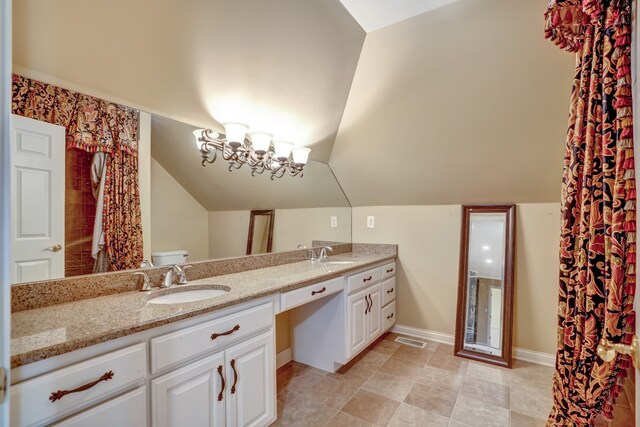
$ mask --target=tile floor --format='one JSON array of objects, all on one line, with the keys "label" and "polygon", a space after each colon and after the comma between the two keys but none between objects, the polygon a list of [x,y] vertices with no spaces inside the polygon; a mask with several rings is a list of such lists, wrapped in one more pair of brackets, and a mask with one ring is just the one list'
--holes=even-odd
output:
[{"label": "tile floor", "polygon": [[[553,368],[517,361],[511,370],[454,357],[452,346],[428,341],[426,349],[418,349],[395,342],[396,334],[386,334],[338,373],[328,373],[293,361],[278,370],[277,380],[278,392],[278,419],[272,426],[330,426],[334,427],[401,426],[448,426],[452,427],[471,426],[511,426],[515,427],[544,426],[552,404],[550,388]],[[628,408],[618,404],[615,426],[633,426]],[[608,423],[601,421],[600,426],[606,427]]]}]

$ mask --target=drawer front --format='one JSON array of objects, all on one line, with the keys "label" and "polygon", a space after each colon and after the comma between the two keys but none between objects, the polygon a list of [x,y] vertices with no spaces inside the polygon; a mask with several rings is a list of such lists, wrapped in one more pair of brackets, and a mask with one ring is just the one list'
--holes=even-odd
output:
[{"label": "drawer front", "polygon": [[393,262],[382,267],[382,276],[383,274],[382,280],[384,280],[390,277],[395,276],[396,272],[396,264],[397,263]]},{"label": "drawer front", "polygon": [[146,386],[135,390],[110,400],[54,425],[57,427],[111,427],[116,426],[139,427],[147,427],[147,401]]},{"label": "drawer front", "polygon": [[396,302],[392,300],[392,302],[385,306],[382,310],[382,314],[383,328],[385,331],[391,328],[396,322]]},{"label": "drawer front", "polygon": [[151,339],[150,343],[151,361],[151,372],[155,373],[169,367],[180,363],[196,356],[210,352],[241,339],[258,331],[272,326],[274,319],[273,302],[265,304],[235,313],[210,321]]},{"label": "drawer front", "polygon": [[308,302],[322,298],[326,296],[344,290],[344,279],[340,277],[331,280],[307,286],[303,288],[284,293],[281,296],[281,310],[284,311],[304,304]]},{"label": "drawer front", "polygon": [[[11,388],[11,426],[26,426],[41,425],[70,414],[76,409],[99,401],[145,379],[147,374],[146,344],[141,343],[64,368],[21,383]],[[86,390],[69,393],[64,393],[82,388]]]},{"label": "drawer front", "polygon": [[365,288],[370,286],[380,281],[382,276],[382,267],[377,267],[351,276],[347,277],[347,293],[351,294]]},{"label": "drawer front", "polygon": [[382,285],[383,286],[382,305],[385,306],[396,298],[396,281],[395,276],[384,281]]}]

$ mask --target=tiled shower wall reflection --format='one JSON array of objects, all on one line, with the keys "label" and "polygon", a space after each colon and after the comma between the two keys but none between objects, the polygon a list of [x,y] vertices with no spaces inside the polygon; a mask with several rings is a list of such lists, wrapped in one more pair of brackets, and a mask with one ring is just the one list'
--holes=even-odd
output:
[{"label": "tiled shower wall reflection", "polygon": [[65,200],[65,277],[92,273],[93,265],[93,259],[91,253],[92,236],[95,217],[95,206],[96,202],[92,193],[90,170],[93,153],[75,149],[67,149],[66,154]]}]

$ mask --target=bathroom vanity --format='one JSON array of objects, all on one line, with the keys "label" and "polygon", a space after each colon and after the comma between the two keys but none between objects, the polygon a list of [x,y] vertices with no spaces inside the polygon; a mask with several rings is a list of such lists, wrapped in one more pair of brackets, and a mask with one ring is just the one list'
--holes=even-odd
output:
[{"label": "bathroom vanity", "polygon": [[334,371],[351,360],[395,324],[395,254],[347,254],[330,257],[327,263],[303,261],[195,280],[173,292],[184,292],[214,283],[231,290],[218,297],[190,303],[170,304],[153,304],[148,301],[162,291],[121,293],[13,313],[14,332],[12,348],[11,426],[57,425],[62,426],[267,426],[276,419],[276,385],[275,314],[291,310],[292,359],[327,371]]}]

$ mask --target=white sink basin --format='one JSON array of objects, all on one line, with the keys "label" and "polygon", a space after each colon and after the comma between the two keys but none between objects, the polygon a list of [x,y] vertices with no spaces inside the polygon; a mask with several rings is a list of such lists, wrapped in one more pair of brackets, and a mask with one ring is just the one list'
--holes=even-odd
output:
[{"label": "white sink basin", "polygon": [[177,304],[195,302],[207,299],[214,298],[224,295],[230,291],[230,288],[224,289],[217,288],[219,289],[200,289],[183,291],[179,290],[167,294],[152,298],[147,301],[150,304]]},{"label": "white sink basin", "polygon": [[322,263],[325,265],[330,265],[328,266],[335,265],[350,265],[355,263],[355,261],[329,261]]}]

